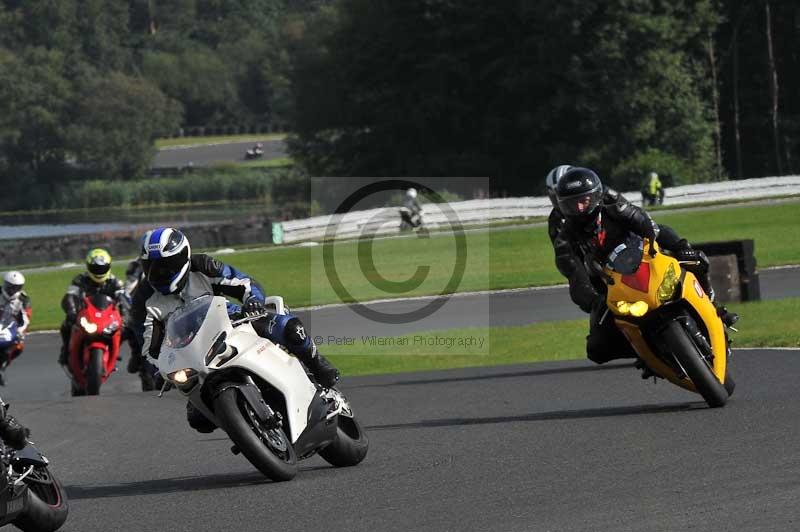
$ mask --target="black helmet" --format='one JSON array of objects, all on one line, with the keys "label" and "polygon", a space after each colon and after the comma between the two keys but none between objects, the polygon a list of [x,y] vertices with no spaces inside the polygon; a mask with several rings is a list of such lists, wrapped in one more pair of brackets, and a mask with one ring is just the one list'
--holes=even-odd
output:
[{"label": "black helmet", "polygon": [[556,192],[559,209],[565,217],[588,217],[596,212],[601,203],[603,195],[603,185],[597,174],[590,169],[578,167],[573,167],[560,178],[556,186]]},{"label": "black helmet", "polygon": [[182,289],[188,276],[190,266],[191,250],[188,240],[182,232],[172,228],[159,228],[145,233],[142,242],[141,263],[147,279],[154,289],[165,295],[175,293]]}]

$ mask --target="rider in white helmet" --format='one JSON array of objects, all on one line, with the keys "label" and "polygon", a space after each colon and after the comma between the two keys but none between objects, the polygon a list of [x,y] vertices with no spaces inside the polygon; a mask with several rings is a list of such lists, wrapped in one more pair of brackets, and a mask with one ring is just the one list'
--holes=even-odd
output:
[{"label": "rider in white helmet", "polygon": [[21,354],[24,348],[24,338],[30,322],[31,308],[30,299],[24,290],[25,278],[20,271],[9,271],[4,274],[2,288],[0,292],[0,316],[9,311],[17,324],[17,341],[4,347],[0,351],[0,385],[5,385],[4,377],[2,372],[10,362]]},{"label": "rider in white helmet", "polygon": [[14,315],[17,319],[19,333],[24,334],[29,326],[31,313],[31,309],[30,298],[24,290],[25,278],[21,272],[17,271],[9,271],[4,274],[2,290],[0,294],[0,311],[4,311],[6,307],[10,306]]}]

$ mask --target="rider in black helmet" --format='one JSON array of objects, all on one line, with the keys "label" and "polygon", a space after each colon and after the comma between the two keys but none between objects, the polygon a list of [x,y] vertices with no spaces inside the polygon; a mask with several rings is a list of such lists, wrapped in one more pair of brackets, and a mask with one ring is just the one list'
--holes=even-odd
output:
[{"label": "rider in black helmet", "polygon": [[[620,194],[604,185],[596,173],[586,168],[572,167],[559,178],[556,187],[557,210],[563,216],[561,228],[553,239],[557,266],[569,278],[571,298],[584,310],[590,312],[590,332],[587,338],[587,357],[598,364],[619,358],[634,358],[636,354],[622,334],[609,319],[603,319],[606,312],[606,286],[600,279],[598,266],[614,245],[624,239],[629,231],[656,242],[681,261],[696,261],[698,266],[689,266],[713,301],[714,293],[708,277],[708,260],[703,252],[695,250],[671,228],[657,225],[646,212],[630,203]],[[717,307],[724,324],[731,326],[738,318],[737,314],[730,313],[723,307]],[[567,264],[569,272],[562,269]]]}]

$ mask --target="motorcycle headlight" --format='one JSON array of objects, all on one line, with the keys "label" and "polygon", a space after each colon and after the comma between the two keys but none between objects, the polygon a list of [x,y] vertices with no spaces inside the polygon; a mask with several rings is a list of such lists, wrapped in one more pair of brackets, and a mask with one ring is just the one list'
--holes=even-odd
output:
[{"label": "motorcycle headlight", "polygon": [[662,282],[657,291],[657,297],[660,302],[670,301],[674,296],[678,287],[678,276],[673,264],[670,264]]},{"label": "motorcycle headlight", "polygon": [[103,333],[105,335],[112,335],[119,327],[119,323],[115,321],[110,324],[104,328]]},{"label": "motorcycle headlight", "polygon": [[644,316],[649,311],[649,305],[644,301],[629,302],[623,301],[618,301],[616,305],[618,312],[623,315],[630,315],[636,317]]},{"label": "motorcycle headlight", "polygon": [[85,317],[81,317],[80,322],[81,327],[88,333],[90,334],[94,334],[97,330],[97,324],[88,321]]},{"label": "motorcycle headlight", "polygon": [[182,369],[168,374],[168,379],[174,382],[179,385],[187,383],[189,380],[195,376],[197,372],[194,369],[188,368],[186,369]]}]

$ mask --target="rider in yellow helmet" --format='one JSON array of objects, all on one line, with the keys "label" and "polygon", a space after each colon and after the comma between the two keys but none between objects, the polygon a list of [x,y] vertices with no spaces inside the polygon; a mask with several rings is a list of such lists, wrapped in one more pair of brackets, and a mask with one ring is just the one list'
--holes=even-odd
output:
[{"label": "rider in yellow helmet", "polygon": [[116,301],[119,308],[124,317],[129,306],[129,302],[125,294],[123,283],[110,272],[112,261],[111,255],[105,249],[97,248],[88,251],[85,262],[86,271],[78,275],[73,279],[61,301],[61,305],[66,315],[60,329],[62,340],[62,345],[58,361],[64,367],[67,363],[68,351],[72,328],[78,313],[83,306],[84,296],[100,293],[107,295]]}]

